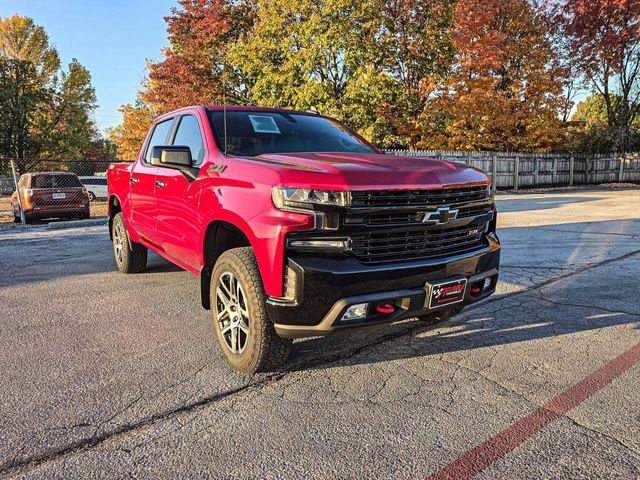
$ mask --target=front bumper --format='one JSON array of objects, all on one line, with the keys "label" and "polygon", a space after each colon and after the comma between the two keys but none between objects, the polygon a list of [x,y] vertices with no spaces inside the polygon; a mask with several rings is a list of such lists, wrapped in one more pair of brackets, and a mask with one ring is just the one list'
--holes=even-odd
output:
[{"label": "front bumper", "polygon": [[[473,252],[431,260],[389,265],[364,265],[349,257],[334,258],[304,255],[289,257],[287,263],[289,272],[294,272],[295,282],[291,282],[291,287],[295,292],[291,300],[269,298],[267,302],[268,313],[278,334],[283,337],[292,338],[327,335],[338,332],[365,329],[429,313],[436,310],[425,308],[430,284],[458,276],[467,277],[467,286],[463,300],[456,306],[465,306],[487,297],[495,291],[497,281],[500,252],[500,242],[492,234],[483,248]],[[395,307],[392,314],[374,313],[363,320],[340,321],[348,306],[359,303],[377,304],[390,303]],[[491,279],[480,292],[472,293],[471,285],[482,284],[487,277]]]}]

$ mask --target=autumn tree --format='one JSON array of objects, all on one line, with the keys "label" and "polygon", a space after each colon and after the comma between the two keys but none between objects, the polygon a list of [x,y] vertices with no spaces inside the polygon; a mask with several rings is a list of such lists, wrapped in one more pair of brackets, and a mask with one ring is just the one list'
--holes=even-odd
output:
[{"label": "autumn tree", "polygon": [[123,116],[123,122],[109,131],[110,139],[116,144],[119,158],[125,160],[135,159],[149,127],[156,116],[181,107],[202,104],[220,104],[224,101],[233,104],[250,104],[250,83],[227,59],[227,46],[233,43],[252,23],[253,5],[248,1],[214,0],[178,0],[179,7],[172,7],[171,15],[167,17],[169,47],[162,50],[162,59],[157,62],[150,61],[147,66],[149,73],[135,102],[121,106],[120,111]]},{"label": "autumn tree", "polygon": [[452,28],[455,56],[446,81],[441,83],[434,82],[429,86],[434,92],[424,123],[425,127],[425,139],[418,144],[425,147],[467,150],[510,150],[545,151],[555,147],[559,141],[559,113],[562,106],[562,71],[554,64],[555,52],[545,25],[546,19],[542,12],[527,0],[458,0],[455,7]]},{"label": "autumn tree", "polygon": [[56,157],[70,159],[82,158],[90,143],[92,123],[91,116],[96,100],[88,70],[73,59],[66,70],[62,69],[57,51],[49,45],[48,37],[43,28],[38,26],[28,17],[13,16],[8,18],[0,18],[0,155],[18,158],[43,159]]},{"label": "autumn tree", "polygon": [[135,104],[125,104],[119,110],[123,117],[123,122],[109,130],[109,138],[116,145],[117,157],[122,160],[129,161],[135,160],[150,126],[157,114],[150,105],[138,97]]},{"label": "autumn tree", "polygon": [[599,94],[605,109],[608,135],[613,140],[609,148],[615,151],[623,151],[640,147],[640,137],[634,125],[640,111],[640,0],[565,0],[558,5],[558,18],[564,28],[565,35],[569,42],[569,55],[585,82]]},{"label": "autumn tree", "polygon": [[148,63],[149,72],[148,81],[141,96],[141,100],[153,106],[156,110],[167,111],[193,104],[221,104],[225,95],[226,102],[243,104],[250,101],[250,85],[239,70],[226,60],[227,46],[233,44],[239,36],[251,26],[253,17],[253,5],[247,0],[238,1],[224,0],[179,0],[179,7],[174,7],[170,16],[166,17],[170,47],[163,50],[161,61]]},{"label": "autumn tree", "polygon": [[376,8],[379,12],[380,31],[373,46],[379,54],[383,71],[393,80],[393,88],[389,89],[383,97],[382,105],[376,111],[379,119],[374,126],[381,123],[386,126],[382,133],[392,133],[396,146],[415,147],[422,142],[425,131],[424,126],[425,110],[431,108],[429,102],[435,92],[431,85],[442,81],[446,76],[454,58],[454,48],[451,36],[451,27],[454,2],[447,0],[384,0],[377,2]]},{"label": "autumn tree", "polygon": [[123,106],[124,123],[112,132],[122,157],[133,158],[154,115],[190,104],[231,103],[281,107],[316,111],[340,119],[383,148],[413,148],[546,151],[566,145],[566,129],[561,126],[573,108],[575,64],[559,54],[573,45],[558,21],[557,12],[539,0],[273,0],[181,0],[167,20],[170,46],[163,51],[160,62],[149,62],[149,74],[135,104]]}]

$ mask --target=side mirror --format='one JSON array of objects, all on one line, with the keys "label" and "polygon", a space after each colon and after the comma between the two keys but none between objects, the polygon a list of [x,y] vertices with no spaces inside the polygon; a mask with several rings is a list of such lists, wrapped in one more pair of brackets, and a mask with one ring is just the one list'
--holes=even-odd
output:
[{"label": "side mirror", "polygon": [[192,168],[192,160],[190,148],[186,146],[155,146],[152,148],[151,163],[154,166],[178,169],[188,168]]}]

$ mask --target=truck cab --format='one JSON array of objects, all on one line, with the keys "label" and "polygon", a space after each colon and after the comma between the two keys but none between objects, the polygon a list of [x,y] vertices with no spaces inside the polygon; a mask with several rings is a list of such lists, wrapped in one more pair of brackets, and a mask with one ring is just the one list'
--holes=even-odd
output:
[{"label": "truck cab", "polygon": [[124,273],[144,272],[148,248],[200,278],[202,306],[211,311],[215,336],[228,363],[239,371],[249,373],[277,368],[285,362],[293,338],[353,332],[415,317],[422,319],[443,318],[494,293],[498,276],[500,245],[496,232],[496,211],[489,180],[483,172],[457,163],[425,158],[386,155],[352,130],[333,119],[308,112],[255,107],[189,107],[161,116],[152,124],[135,163],[112,164],[108,170],[109,222],[117,267]]}]

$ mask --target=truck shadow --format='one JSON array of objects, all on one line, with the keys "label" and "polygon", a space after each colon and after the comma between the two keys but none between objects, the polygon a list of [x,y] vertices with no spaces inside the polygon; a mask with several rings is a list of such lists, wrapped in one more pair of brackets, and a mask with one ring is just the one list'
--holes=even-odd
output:
[{"label": "truck shadow", "polygon": [[[567,309],[559,309],[554,305],[543,308],[531,301],[522,311],[516,312],[497,303],[477,307],[441,323],[430,324],[414,319],[363,335],[359,338],[343,336],[307,339],[294,344],[291,363],[285,369],[296,371],[324,369],[328,361],[336,361],[345,366],[367,364],[386,363],[405,359],[436,356],[445,354],[551,338],[624,325],[640,330],[640,310],[636,313],[614,312],[603,314],[603,310],[593,306],[580,307],[578,312]],[[533,308],[539,308],[537,314],[529,314]]]},{"label": "truck shadow", "polygon": [[[45,237],[22,240],[0,240],[0,287],[8,287],[46,281],[53,281],[64,278],[98,274],[118,274],[113,254],[112,245],[106,233],[83,235],[72,235],[49,238]],[[183,272],[188,275],[184,270],[154,253],[150,252],[145,273],[154,273]]]}]

